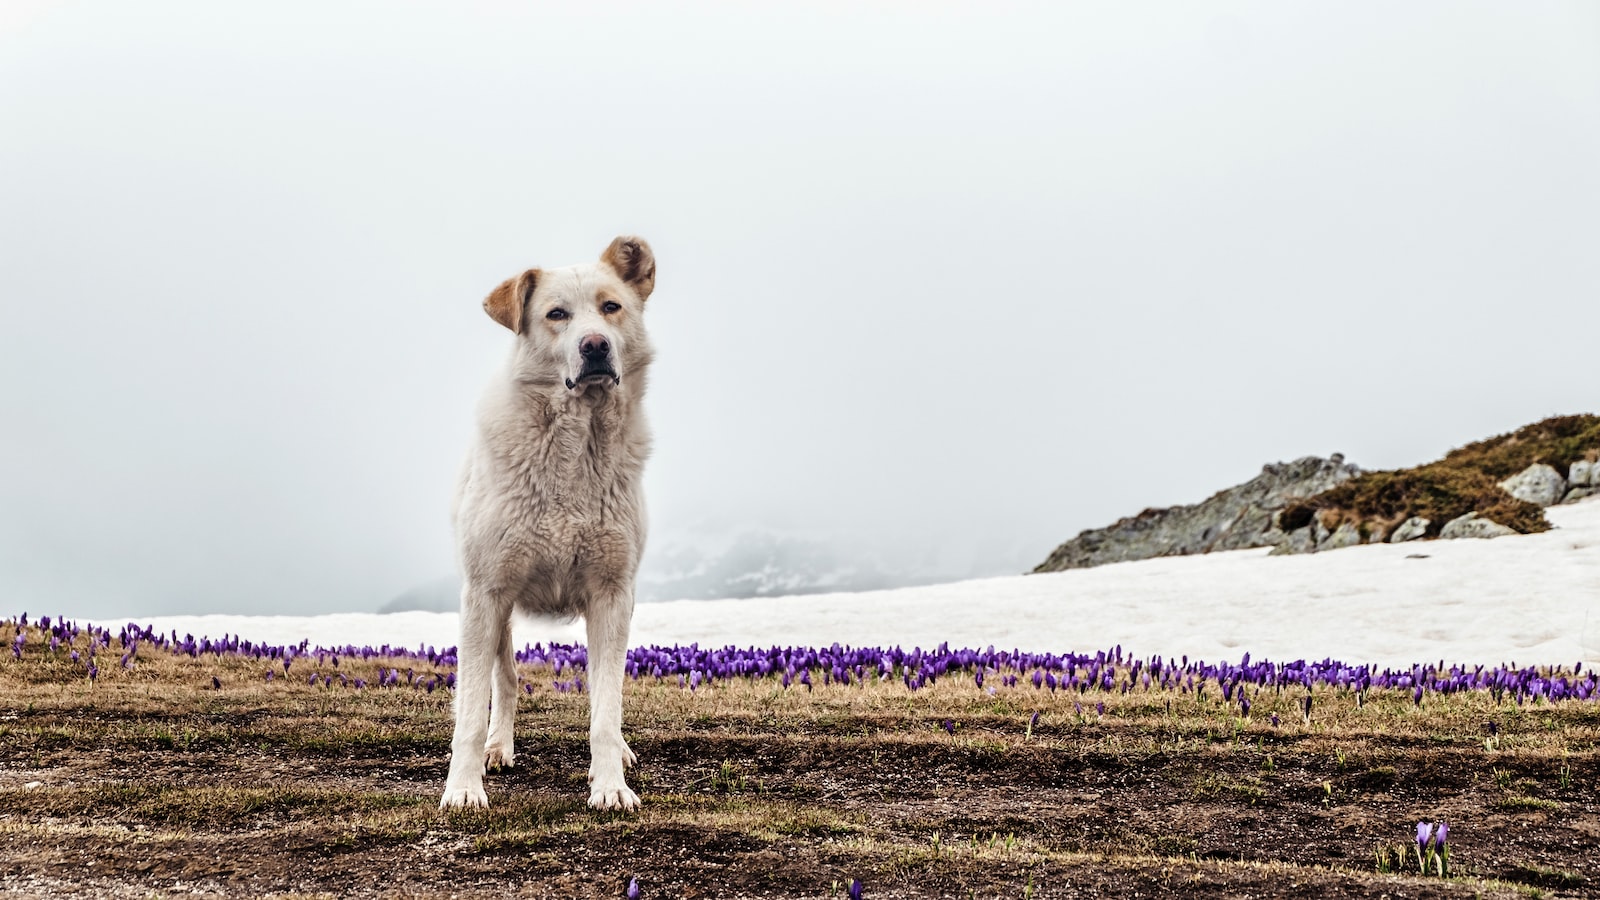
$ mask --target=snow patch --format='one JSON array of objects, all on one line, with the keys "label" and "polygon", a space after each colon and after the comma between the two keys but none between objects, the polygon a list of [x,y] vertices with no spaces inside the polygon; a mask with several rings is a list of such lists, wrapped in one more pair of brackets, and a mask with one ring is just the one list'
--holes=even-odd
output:
[{"label": "snow patch", "polygon": [[[1319,554],[1269,557],[1265,549],[1154,559],[1057,573],[984,579],[891,590],[729,600],[684,600],[637,606],[631,644],[806,645],[994,646],[1040,652],[1094,651],[1119,644],[1135,654],[1224,660],[1245,652],[1277,660],[1337,658],[1349,663],[1399,666],[1422,662],[1547,664],[1600,663],[1600,535],[1600,498],[1545,510],[1555,530],[1494,540],[1365,545]],[[231,633],[276,643],[308,639],[314,644],[454,645],[459,624],[455,613],[408,612],[291,617],[219,615],[137,619],[162,631],[211,636]],[[517,622],[517,642],[583,641],[582,623]]]}]

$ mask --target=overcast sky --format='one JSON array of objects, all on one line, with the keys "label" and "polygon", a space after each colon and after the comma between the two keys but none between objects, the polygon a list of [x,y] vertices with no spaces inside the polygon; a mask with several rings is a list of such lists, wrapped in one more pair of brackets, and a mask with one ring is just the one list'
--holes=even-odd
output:
[{"label": "overcast sky", "polygon": [[660,275],[648,312],[658,357],[648,405],[658,441],[647,479],[655,539],[757,527],[894,550],[969,556],[976,571],[1025,569],[1070,535],[1149,506],[1193,501],[1254,475],[1265,461],[1341,451],[1365,467],[1406,466],[1554,413],[1596,411],[1600,387],[1594,344],[1600,264],[1600,7],[1592,3],[757,4],[265,3],[6,3],[0,26],[0,608],[79,615],[364,610],[453,568],[447,507],[480,390],[511,341],[479,308],[493,285],[526,267],[589,261],[619,232],[644,235],[656,250]]}]

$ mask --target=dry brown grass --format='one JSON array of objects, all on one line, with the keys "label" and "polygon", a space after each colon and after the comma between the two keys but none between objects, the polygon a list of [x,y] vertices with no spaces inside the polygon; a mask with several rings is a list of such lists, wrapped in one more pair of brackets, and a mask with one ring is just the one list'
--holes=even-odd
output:
[{"label": "dry brown grass", "polygon": [[[130,670],[109,651],[94,684],[31,641],[22,661],[0,658],[0,857],[9,886],[81,896],[189,892],[234,894],[433,895],[459,890],[533,896],[617,896],[635,875],[648,896],[840,896],[851,878],[862,878],[870,896],[1060,896],[1292,894],[1318,896],[1511,896],[1534,890],[1589,891],[1590,850],[1599,833],[1600,707],[1593,703],[1497,704],[1484,693],[1429,698],[1420,708],[1401,692],[1372,691],[1360,706],[1351,693],[1318,688],[1311,722],[1300,717],[1302,690],[1257,693],[1249,720],[1216,697],[1163,691],[1077,695],[1016,687],[990,694],[955,676],[912,694],[899,681],[784,690],[774,680],[714,682],[692,692],[647,678],[627,684],[624,721],[642,765],[631,775],[646,804],[637,816],[590,812],[583,804],[587,697],[551,690],[548,670],[524,670],[535,691],[520,700],[517,767],[489,776],[491,810],[438,813],[451,725],[448,691],[308,687],[309,659],[266,682],[267,663],[233,657],[192,659],[146,648]],[[1405,840],[1419,818],[1451,820],[1456,878],[1446,881],[1378,872],[1373,847]],[[344,659],[339,670],[374,681],[378,667],[416,667],[413,661]],[[1499,726],[1498,741],[1485,744],[1489,720]]]},{"label": "dry brown grass", "polygon": [[1553,466],[1565,477],[1572,462],[1600,457],[1600,416],[1579,415],[1550,418],[1518,430],[1452,450],[1441,460],[1407,469],[1368,472],[1320,494],[1287,507],[1279,516],[1279,526],[1289,531],[1309,525],[1314,517],[1331,531],[1348,522],[1360,526],[1364,535],[1375,531],[1387,534],[1405,520],[1416,515],[1430,520],[1428,536],[1436,536],[1446,522],[1472,512],[1523,533],[1544,532],[1550,527],[1540,506],[1510,497],[1497,483],[1539,462]]}]

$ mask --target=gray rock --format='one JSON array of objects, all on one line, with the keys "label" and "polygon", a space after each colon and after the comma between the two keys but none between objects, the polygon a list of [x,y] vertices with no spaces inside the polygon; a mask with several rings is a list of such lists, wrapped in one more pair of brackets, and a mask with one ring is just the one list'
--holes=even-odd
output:
[{"label": "gray rock", "polygon": [[1268,556],[1296,554],[1313,552],[1317,550],[1311,526],[1306,526],[1288,533],[1283,541],[1275,546]]},{"label": "gray rock", "polygon": [[1568,480],[1569,484],[1573,488],[1590,486],[1594,484],[1593,480],[1599,467],[1586,460],[1580,460],[1570,464]]},{"label": "gray rock", "polygon": [[1312,457],[1266,465],[1259,476],[1245,483],[1220,492],[1200,503],[1161,509],[1150,509],[1104,528],[1087,530],[1056,548],[1034,571],[1043,572],[1090,567],[1114,562],[1257,547],[1282,546],[1296,539],[1275,527],[1274,516],[1295,500],[1309,498],[1360,474],[1360,467],[1345,463],[1341,454],[1329,459]]},{"label": "gray rock", "polygon": [[1524,470],[1500,483],[1500,487],[1516,498],[1543,506],[1549,506],[1559,502],[1566,492],[1567,486],[1566,480],[1551,466],[1541,463],[1535,463]]},{"label": "gray rock", "polygon": [[1474,538],[1486,539],[1509,535],[1518,534],[1515,530],[1486,518],[1481,517],[1475,512],[1471,512],[1446,523],[1441,530],[1440,537],[1445,539]]},{"label": "gray rock", "polygon": [[1431,522],[1426,518],[1414,516],[1408,519],[1395,529],[1394,533],[1389,538],[1390,543],[1400,543],[1424,537]]},{"label": "gray rock", "polygon": [[1325,538],[1319,541],[1317,548],[1318,552],[1358,545],[1362,540],[1358,526],[1353,523],[1345,522]]},{"label": "gray rock", "polygon": [[1590,496],[1600,494],[1600,487],[1575,487],[1568,491],[1562,502],[1565,504],[1575,503]]}]

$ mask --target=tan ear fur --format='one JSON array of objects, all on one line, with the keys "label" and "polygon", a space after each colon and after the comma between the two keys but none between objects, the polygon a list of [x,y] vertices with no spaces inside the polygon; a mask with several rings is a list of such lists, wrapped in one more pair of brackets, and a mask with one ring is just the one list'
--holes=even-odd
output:
[{"label": "tan ear fur", "polygon": [[631,286],[642,300],[647,300],[654,288],[656,268],[653,252],[647,242],[635,236],[618,236],[601,255],[601,261],[611,267],[622,280]]},{"label": "tan ear fur", "polygon": [[520,275],[506,280],[496,287],[483,302],[483,307],[491,318],[514,333],[521,333],[525,306],[535,287],[540,273],[538,269],[529,269]]}]

